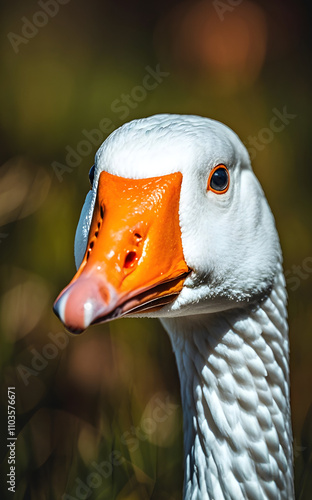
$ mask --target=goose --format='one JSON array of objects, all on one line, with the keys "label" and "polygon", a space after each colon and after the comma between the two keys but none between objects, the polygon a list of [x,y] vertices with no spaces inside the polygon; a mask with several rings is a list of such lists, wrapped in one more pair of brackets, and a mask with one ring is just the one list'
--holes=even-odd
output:
[{"label": "goose", "polygon": [[54,311],[70,332],[80,333],[90,325],[126,316],[159,317],[170,338],[180,378],[184,436],[184,500],[294,499],[293,469],[288,360],[289,354],[285,282],[283,274],[281,249],[273,216],[258,180],[253,172],[247,150],[236,134],[224,124],[208,118],[188,115],[159,114],[125,123],[107,138],[96,153],[95,162],[89,173],[91,188],[86,197],[75,235],[75,258],[77,273],[55,302]]}]

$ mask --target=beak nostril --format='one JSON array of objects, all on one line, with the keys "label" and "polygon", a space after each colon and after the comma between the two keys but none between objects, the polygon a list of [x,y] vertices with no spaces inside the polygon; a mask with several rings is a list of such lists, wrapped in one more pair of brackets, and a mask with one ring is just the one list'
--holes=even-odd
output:
[{"label": "beak nostril", "polygon": [[91,241],[89,245],[88,252],[87,250],[86,260],[88,260],[92,249],[94,245],[94,241]]},{"label": "beak nostril", "polygon": [[104,210],[102,205],[101,204],[100,211],[100,213],[102,220],[104,216]]},{"label": "beak nostril", "polygon": [[129,251],[126,256],[124,263],[124,268],[129,268],[133,266],[135,261],[136,261],[137,255],[135,251]]},{"label": "beak nostril", "polygon": [[142,236],[137,232],[135,233],[134,234],[135,238],[139,240],[143,239],[142,238]]}]

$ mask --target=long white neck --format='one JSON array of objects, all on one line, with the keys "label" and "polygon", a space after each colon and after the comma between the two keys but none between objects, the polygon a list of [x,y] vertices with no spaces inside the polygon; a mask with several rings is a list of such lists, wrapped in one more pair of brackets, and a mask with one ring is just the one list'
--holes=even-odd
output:
[{"label": "long white neck", "polygon": [[184,486],[184,496],[185,500],[260,499],[293,499],[292,431],[290,418],[288,352],[288,331],[286,319],[286,294],[284,286],[284,278],[280,269],[269,297],[255,306],[214,314],[162,320],[168,332],[175,352],[180,378],[184,420],[185,475]]}]

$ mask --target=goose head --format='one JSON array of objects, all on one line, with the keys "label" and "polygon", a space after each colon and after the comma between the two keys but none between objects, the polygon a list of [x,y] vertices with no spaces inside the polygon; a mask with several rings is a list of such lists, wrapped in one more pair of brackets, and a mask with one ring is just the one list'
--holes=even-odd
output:
[{"label": "goose head", "polygon": [[87,195],[76,231],[75,246],[76,274],[54,303],[55,312],[71,332],[80,333],[90,325],[125,316],[159,317],[168,333],[175,353],[180,380],[184,420],[184,438],[185,460],[184,499],[243,498],[293,498],[292,439],[289,400],[288,346],[285,284],[281,265],[282,257],[273,217],[263,192],[252,170],[247,150],[234,132],[219,122],[197,116],[157,115],[125,124],[110,135],[97,152],[94,166],[90,170],[91,189]]},{"label": "goose head", "polygon": [[168,318],[222,311],[259,300],[268,294],[273,282],[280,256],[279,242],[273,217],[259,183],[252,170],[247,150],[234,132],[220,122],[201,117],[163,114],[133,121],[122,126],[110,135],[97,152],[94,166],[90,171],[91,190],[87,194],[78,225],[75,240],[75,258],[77,273],[55,302],[55,312],[70,331],[81,332],[91,324],[105,321],[127,315]]}]

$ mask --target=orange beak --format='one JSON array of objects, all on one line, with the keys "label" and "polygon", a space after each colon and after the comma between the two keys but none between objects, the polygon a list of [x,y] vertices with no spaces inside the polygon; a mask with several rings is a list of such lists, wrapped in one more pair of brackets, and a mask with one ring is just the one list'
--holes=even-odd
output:
[{"label": "orange beak", "polygon": [[181,173],[145,179],[127,179],[104,172],[100,174],[97,194],[85,256],[75,276],[55,301],[54,310],[69,331],[80,333],[91,324],[106,321],[129,314],[156,310],[174,300],[182,289],[184,281],[190,270],[185,262],[183,255],[179,222],[179,202],[182,179]]}]

